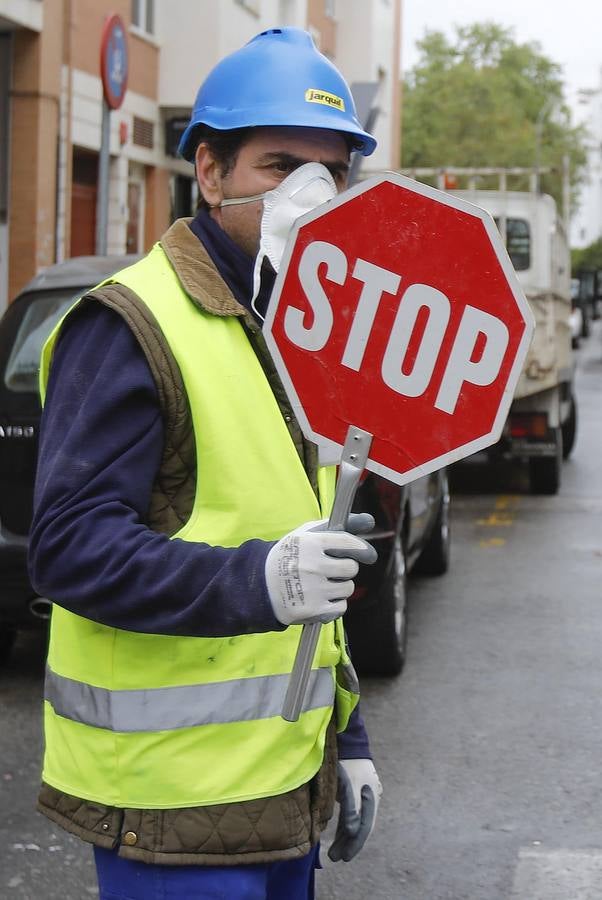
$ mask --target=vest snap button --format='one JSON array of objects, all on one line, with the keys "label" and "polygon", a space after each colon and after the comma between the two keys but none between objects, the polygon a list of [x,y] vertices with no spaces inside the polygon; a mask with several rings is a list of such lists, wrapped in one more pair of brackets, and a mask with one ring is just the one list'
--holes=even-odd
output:
[{"label": "vest snap button", "polygon": [[291,422],[291,416],[289,415],[285,415],[285,417],[284,417],[286,422],[289,423]]},{"label": "vest snap button", "polygon": [[124,834],[123,841],[127,846],[133,846],[137,843],[138,837],[136,833],[132,831],[129,831]]},{"label": "vest snap button", "polygon": [[103,822],[101,827],[103,831],[107,831],[109,828],[110,827],[108,823],[107,822]]}]

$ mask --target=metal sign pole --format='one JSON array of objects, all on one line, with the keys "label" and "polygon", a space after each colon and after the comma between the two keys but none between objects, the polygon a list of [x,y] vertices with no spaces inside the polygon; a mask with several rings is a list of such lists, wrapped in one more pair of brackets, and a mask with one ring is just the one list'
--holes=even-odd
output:
[{"label": "metal sign pole", "polygon": [[[348,430],[342,454],[334,502],[327,528],[330,531],[346,531],[348,518],[361,475],[367,461],[372,439],[372,435],[352,425]],[[281,715],[284,720],[296,723],[301,712],[311,672],[311,668],[322,625],[318,622],[304,626],[290,678]]]},{"label": "metal sign pole", "polygon": [[103,98],[102,110],[101,143],[99,162],[98,189],[96,220],[96,255],[107,255],[108,208],[110,145],[110,115],[111,111],[107,102]]}]

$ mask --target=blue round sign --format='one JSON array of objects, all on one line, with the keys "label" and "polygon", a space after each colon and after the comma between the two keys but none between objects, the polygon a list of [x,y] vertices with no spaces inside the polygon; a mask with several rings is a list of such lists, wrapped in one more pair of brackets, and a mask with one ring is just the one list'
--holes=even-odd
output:
[{"label": "blue round sign", "polygon": [[123,101],[127,87],[128,73],[128,50],[126,30],[123,21],[119,15],[114,14],[109,16],[103,29],[101,44],[101,75],[103,87],[104,98],[111,109],[116,109],[120,107]]}]

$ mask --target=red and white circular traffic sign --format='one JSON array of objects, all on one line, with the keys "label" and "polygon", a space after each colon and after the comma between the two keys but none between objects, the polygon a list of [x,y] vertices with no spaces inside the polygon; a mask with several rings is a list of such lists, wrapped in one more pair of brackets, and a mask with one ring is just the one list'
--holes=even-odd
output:
[{"label": "red and white circular traffic sign", "polygon": [[494,443],[501,433],[534,327],[533,318],[492,217],[479,207],[393,173],[362,183],[298,220],[289,238],[264,325],[264,335],[305,436],[322,446],[323,456],[338,461],[350,425],[354,425],[373,435],[367,467],[401,485]]},{"label": "red and white circular traffic sign", "polygon": [[128,48],[127,33],[123,21],[119,15],[113,13],[107,17],[103,27],[100,52],[100,68],[104,99],[110,109],[117,109],[122,105],[127,88],[128,76]]}]

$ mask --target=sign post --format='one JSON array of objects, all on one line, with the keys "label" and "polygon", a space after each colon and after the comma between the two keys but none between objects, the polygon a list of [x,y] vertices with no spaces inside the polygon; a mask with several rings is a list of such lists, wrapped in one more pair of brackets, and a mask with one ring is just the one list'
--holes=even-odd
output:
[{"label": "sign post", "polygon": [[[344,502],[338,495],[347,488],[353,433],[362,434],[367,445],[364,467],[402,485],[482,449],[499,439],[533,331],[533,318],[493,219],[479,207],[393,173],[366,181],[297,220],[289,238],[264,325],[265,337],[294,411],[306,437],[319,445],[322,462],[342,463],[330,526],[344,529],[353,495]],[[282,717],[290,721],[297,719],[303,678],[314,657],[305,629],[301,644],[304,660],[296,662]]]},{"label": "sign post", "polygon": [[119,108],[123,101],[127,87],[128,69],[128,49],[125,27],[120,17],[114,13],[108,17],[104,26],[101,40],[100,65],[103,90],[101,134],[101,145],[99,159],[99,168],[96,225],[96,255],[103,255],[107,253],[108,208],[110,145],[110,111]]},{"label": "sign post", "polygon": [[[352,426],[348,431],[340,462],[336,493],[328,524],[328,531],[346,531],[348,518],[361,475],[366,465],[373,435]],[[300,641],[283,706],[282,717],[288,721],[297,721],[301,712],[313,661],[322,625],[318,622],[303,627]]]}]

